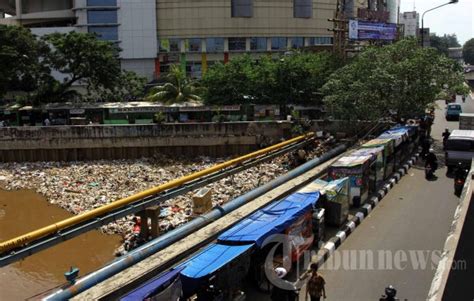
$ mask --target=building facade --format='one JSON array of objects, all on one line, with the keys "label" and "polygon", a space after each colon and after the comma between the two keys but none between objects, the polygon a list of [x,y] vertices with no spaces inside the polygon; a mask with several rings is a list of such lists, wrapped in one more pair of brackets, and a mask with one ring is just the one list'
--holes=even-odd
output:
[{"label": "building facade", "polygon": [[[247,53],[255,57],[265,54],[281,54],[289,50],[309,46],[331,46],[333,42],[333,33],[327,30],[333,28],[333,23],[327,20],[334,17],[338,0],[0,0],[0,24],[15,24],[29,27],[37,36],[55,32],[64,32],[73,31],[95,33],[99,38],[117,43],[123,50],[120,55],[122,67],[153,79],[168,71],[171,64],[178,64],[192,76],[199,77],[213,64],[218,61],[225,62],[235,56]],[[392,22],[393,11],[398,11],[399,0],[340,0],[348,18],[365,18],[359,14],[368,14],[374,20],[385,22]],[[5,18],[4,13],[12,16]]]},{"label": "building facade", "polygon": [[418,32],[419,32],[419,14],[415,11],[411,11],[413,12],[405,12],[401,14],[399,19],[399,23],[404,25],[404,36],[407,37],[416,37]]},{"label": "building facade", "polygon": [[[0,24],[21,25],[31,28],[35,34],[42,35],[54,32],[63,32],[74,31],[95,33],[100,38],[118,43],[123,50],[120,55],[123,69],[132,70],[151,79],[168,70],[170,64],[179,64],[193,76],[199,77],[208,67],[217,61],[227,61],[235,55],[246,53],[256,56],[266,53],[281,53],[291,49],[306,46],[332,44],[332,33],[328,31],[333,25],[327,20],[333,16],[337,0],[96,0],[0,0]],[[5,19],[5,14],[12,16]]]}]

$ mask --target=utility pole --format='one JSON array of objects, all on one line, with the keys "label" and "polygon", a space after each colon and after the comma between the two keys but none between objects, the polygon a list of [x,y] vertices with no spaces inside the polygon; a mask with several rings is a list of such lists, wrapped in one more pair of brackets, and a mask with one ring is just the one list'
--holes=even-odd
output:
[{"label": "utility pole", "polygon": [[341,4],[341,0],[337,0],[336,9],[334,13],[334,19],[328,19],[328,21],[333,22],[333,29],[327,29],[333,32],[333,52],[339,56],[344,59],[346,58],[346,54],[347,42],[346,37],[348,29],[348,21],[344,15],[343,8]]}]

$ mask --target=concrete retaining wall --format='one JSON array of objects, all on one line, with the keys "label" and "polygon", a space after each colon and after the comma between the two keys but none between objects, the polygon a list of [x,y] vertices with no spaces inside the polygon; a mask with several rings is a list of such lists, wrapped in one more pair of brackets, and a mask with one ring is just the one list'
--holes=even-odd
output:
[{"label": "concrete retaining wall", "polygon": [[[20,127],[0,128],[0,162],[47,161],[64,161],[150,157],[157,153],[168,154],[175,156],[193,156],[206,155],[215,157],[236,155],[250,152],[262,146],[273,144],[281,140],[291,138],[292,123],[285,121],[270,121],[264,122],[195,123],[191,123],[136,125],[116,125],[112,126],[102,125],[78,126]],[[368,127],[367,123],[356,126],[337,121],[314,121],[313,130],[325,130],[331,132],[346,132],[350,136]]]},{"label": "concrete retaining wall", "polygon": [[436,272],[431,285],[427,300],[431,301],[454,300],[474,300],[474,293],[472,286],[474,275],[474,207],[474,159],[471,170],[467,177],[465,185],[457,208],[454,217]]}]

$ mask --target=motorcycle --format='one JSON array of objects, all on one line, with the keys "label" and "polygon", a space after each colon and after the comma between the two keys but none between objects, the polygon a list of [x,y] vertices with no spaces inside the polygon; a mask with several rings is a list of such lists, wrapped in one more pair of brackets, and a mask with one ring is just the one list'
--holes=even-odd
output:
[{"label": "motorcycle", "polygon": [[461,195],[465,182],[468,172],[468,170],[461,167],[460,166],[456,172],[454,180],[454,191],[455,195],[459,197]]},{"label": "motorcycle", "polygon": [[432,178],[434,174],[434,172],[433,168],[431,164],[427,164],[425,167],[425,177],[427,180]]},{"label": "motorcycle", "polygon": [[386,288],[385,289],[385,294],[380,297],[379,301],[396,301],[400,299],[396,297],[397,291],[392,285],[391,285]]}]

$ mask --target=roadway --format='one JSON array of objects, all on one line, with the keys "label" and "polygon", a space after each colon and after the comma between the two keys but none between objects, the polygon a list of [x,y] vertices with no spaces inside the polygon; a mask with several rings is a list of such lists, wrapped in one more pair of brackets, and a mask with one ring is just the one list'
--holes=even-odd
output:
[{"label": "roadway", "polygon": [[[345,242],[341,245],[337,251],[343,260],[341,265],[330,259],[322,268],[321,273],[326,280],[327,300],[378,300],[383,292],[385,287],[390,284],[394,285],[398,291],[397,296],[402,300],[425,300],[427,296],[436,268],[439,255],[435,250],[442,250],[459,200],[453,193],[453,179],[446,176],[446,168],[443,163],[435,174],[439,177],[433,181],[427,181],[424,177],[424,171],[421,161],[409,171]],[[437,102],[440,108],[436,110],[435,124],[432,129],[432,136],[435,140],[435,149],[442,164],[443,157],[441,133],[447,126],[451,129],[458,129],[458,121],[447,122],[444,117],[445,102]],[[367,263],[364,270],[363,262],[354,259],[349,262],[356,265],[354,270],[345,262],[344,257],[348,252],[354,251],[374,254],[373,270]],[[400,266],[389,267],[385,260],[385,268],[377,256],[383,251],[384,256],[391,253],[400,259]],[[410,259],[416,250],[421,251],[428,255],[426,268],[415,267],[422,261]],[[463,112],[474,113],[474,101],[471,95],[463,105]],[[457,102],[462,103],[459,96]]]}]

